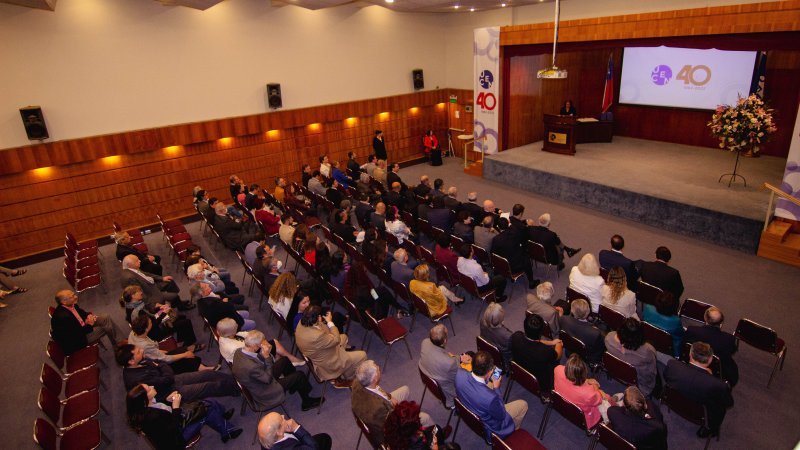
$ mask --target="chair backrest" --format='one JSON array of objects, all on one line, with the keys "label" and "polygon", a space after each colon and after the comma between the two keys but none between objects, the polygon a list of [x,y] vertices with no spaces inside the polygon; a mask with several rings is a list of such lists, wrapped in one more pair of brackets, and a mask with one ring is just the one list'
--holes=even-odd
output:
[{"label": "chair backrest", "polygon": [[40,390],[40,393],[38,399],[38,406],[54,424],[58,424],[59,422],[61,410],[61,404],[57,394],[43,386]]},{"label": "chair backrest", "polygon": [[603,279],[604,281],[608,280],[608,276],[610,271],[609,269],[604,267],[600,267],[600,275]]},{"label": "chair backrest", "polygon": [[467,408],[463,404],[458,398],[455,398],[455,405],[457,413],[462,420],[468,425],[470,429],[485,440],[486,438],[486,431],[484,426],[479,417]]},{"label": "chair backrest", "polygon": [[558,391],[553,390],[551,394],[551,401],[552,406],[559,414],[570,422],[582,429],[588,431],[585,419],[585,416],[581,409],[576,405],[563,397]]},{"label": "chair backrest", "polygon": [[438,382],[434,379],[425,374],[419,367],[418,369],[422,382],[429,391],[447,408],[445,395]]},{"label": "chair backrest", "polygon": [[666,405],[670,410],[674,411],[683,418],[697,425],[706,425],[707,417],[705,406],[685,396],[677,390],[666,384],[662,398],[662,404]]},{"label": "chair backrest", "polygon": [[601,304],[599,307],[599,316],[602,322],[606,324],[609,328],[613,330],[617,330],[623,324],[625,320],[625,316],[618,312]]},{"label": "chair backrest", "polygon": [[562,341],[564,346],[568,352],[573,353],[577,353],[585,362],[587,358],[587,352],[586,345],[579,339],[569,334],[565,330],[561,329],[559,333],[559,337]]},{"label": "chair backrest", "polygon": [[360,430],[367,438],[373,449],[382,449],[384,448],[382,443],[378,442],[377,438],[372,434],[368,426],[360,419],[356,415],[353,411],[353,416]]},{"label": "chair backrest", "polygon": [[688,319],[701,323],[705,323],[704,317],[705,311],[713,305],[693,299],[687,298],[682,304],[679,311],[679,316]]},{"label": "chair backrest", "polygon": [[401,245],[397,237],[393,234],[387,231],[384,236],[387,243],[390,248],[392,248],[396,249],[401,247]]},{"label": "chair backrest", "polygon": [[512,360],[511,365],[511,378],[527,390],[536,396],[541,398],[542,394],[539,382],[535,375],[531,373],[519,364]]},{"label": "chair backrest", "polygon": [[327,381],[320,378],[315,369],[314,365],[312,361],[308,356],[302,355],[309,369],[309,373],[313,376],[317,383],[321,384]]},{"label": "chair backrest", "polygon": [[[654,305],[656,297],[663,292],[662,289],[641,280],[639,280],[636,295],[637,300],[642,303]],[[676,302],[679,299],[675,299]]]},{"label": "chair backrest", "polygon": [[414,258],[414,259],[420,260],[420,255],[418,247],[415,243],[408,239],[403,241],[402,247],[407,251],[409,256]]},{"label": "chair backrest", "polygon": [[36,418],[34,425],[33,439],[43,450],[55,450],[58,448],[56,444],[57,440],[57,433],[53,426],[44,419],[40,418]]},{"label": "chair backrest", "polygon": [[636,385],[638,381],[636,369],[628,363],[614,356],[607,352],[605,352],[602,358],[602,364],[606,371],[611,377],[628,386]]},{"label": "chair backrest", "polygon": [[362,319],[365,321],[367,325],[364,325],[369,329],[375,330],[376,335],[377,333],[381,339],[384,340],[384,338],[381,327],[379,326],[379,322],[372,314],[369,310],[365,310],[361,315]]},{"label": "chair backrest", "polygon": [[645,339],[653,345],[657,351],[669,355],[673,355],[673,345],[672,336],[666,331],[647,322],[642,322]]},{"label": "chair backrest", "polygon": [[498,348],[493,344],[487,341],[484,337],[480,336],[476,336],[476,346],[478,350],[486,351],[491,355],[496,366],[502,368],[504,367],[502,354]]},{"label": "chair backrest", "polygon": [[512,271],[509,263],[507,259],[498,255],[494,253],[491,253],[490,256],[491,263],[494,268],[496,274],[500,275],[506,278],[512,278]]},{"label": "chair backrest", "polygon": [[738,323],[734,335],[737,338],[754,347],[774,354],[780,351],[778,343],[779,339],[777,333],[773,330],[743,317]]},{"label": "chair backrest", "polygon": [[601,422],[598,428],[598,442],[604,446],[607,450],[636,450],[636,446],[622,437],[607,425]]},{"label": "chair backrest", "polygon": [[271,308],[273,316],[278,322],[281,327],[288,332],[290,336],[294,336],[294,331],[288,323],[286,319],[278,312]]},{"label": "chair backrest", "polygon": [[40,382],[49,390],[57,394],[61,393],[63,385],[63,380],[59,374],[49,364],[43,363],[41,372],[40,377]]},{"label": "chair backrest", "polygon": [[248,388],[240,383],[239,380],[234,377],[234,381],[241,392],[244,399],[249,408],[254,411],[259,410],[255,407],[255,403],[251,393]]},{"label": "chair backrest", "polygon": [[588,302],[590,302],[588,296],[571,288],[572,287],[567,287],[566,290],[566,301],[570,303],[574,300],[579,299],[583,299],[587,301]]},{"label": "chair backrest", "polygon": [[430,310],[429,309],[427,303],[418,296],[409,290],[409,296],[414,307],[418,313],[420,313],[429,318],[431,318]]},{"label": "chair backrest", "polygon": [[465,245],[465,243],[463,239],[457,236],[453,235],[451,237],[451,247],[456,253],[460,253],[461,248]]},{"label": "chair backrest", "polygon": [[538,262],[546,264],[553,264],[548,261],[545,249],[541,244],[528,240],[527,243],[527,250],[530,258]]},{"label": "chair backrest", "polygon": [[487,302],[491,302],[495,301],[494,289],[486,292],[491,292],[491,294],[485,293],[486,294],[481,294],[478,289],[477,284],[474,279],[469,276],[459,273],[459,277],[460,285],[468,292],[475,297],[479,299],[486,299]]},{"label": "chair backrest", "polygon": [[47,343],[46,353],[56,366],[57,368],[61,369],[64,367],[65,359],[66,358],[59,344],[52,340]]},{"label": "chair backrest", "polygon": [[472,244],[473,253],[476,260],[483,264],[491,264],[491,259],[487,250],[482,247],[478,246],[479,245]]},{"label": "chair backrest", "polygon": [[420,255],[428,264],[431,264],[435,262],[435,259],[432,252],[424,246],[421,245],[418,247]]},{"label": "chair backrest", "polygon": [[504,439],[500,438],[496,433],[492,433],[492,446],[493,450],[546,450],[546,447],[537,439],[524,429],[521,428],[516,430]]}]

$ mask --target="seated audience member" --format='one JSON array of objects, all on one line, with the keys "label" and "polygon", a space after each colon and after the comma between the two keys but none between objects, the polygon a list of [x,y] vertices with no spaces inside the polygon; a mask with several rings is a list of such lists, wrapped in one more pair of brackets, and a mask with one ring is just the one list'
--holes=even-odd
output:
[{"label": "seated audience member", "polygon": [[286,392],[293,393],[297,392],[302,400],[301,409],[305,411],[320,406],[321,398],[310,396],[312,388],[304,374],[297,372],[291,361],[287,358],[273,358],[274,348],[267,340],[262,332],[254,330],[247,333],[243,347],[235,351],[232,366],[232,372],[235,377],[250,393],[254,403],[259,410],[267,410],[282,404],[286,398]]},{"label": "seated audience member", "polygon": [[638,319],[636,311],[636,297],[635,293],[628,289],[625,271],[620,266],[614,266],[609,272],[607,281],[601,290],[602,305],[619,313],[626,317],[631,317]]},{"label": "seated audience member", "polygon": [[418,365],[420,370],[438,383],[445,396],[445,403],[451,407],[456,394],[455,385],[455,377],[461,363],[471,364],[473,358],[465,353],[457,356],[445,350],[448,339],[448,332],[446,326],[442,324],[437,324],[430,330],[429,337],[422,341]]},{"label": "seated audience member", "polygon": [[552,306],[550,303],[554,293],[554,288],[551,282],[543,282],[536,287],[535,294],[527,293],[527,311],[540,316],[550,329],[552,337],[557,337],[560,329],[559,324],[559,317],[563,315],[564,311],[561,306]]},{"label": "seated audience member", "polygon": [[460,209],[461,204],[459,200],[457,200],[457,188],[454,186],[450,186],[447,191],[447,194],[443,198],[444,206],[452,211],[455,211]]},{"label": "seated audience member", "polygon": [[[223,318],[217,324],[216,328],[219,338],[220,354],[227,362],[232,363],[235,351],[244,346],[244,339],[247,335],[247,331],[237,332],[238,325],[233,319],[227,318]],[[305,365],[305,361],[293,355],[285,349],[279,341],[275,340],[268,340],[269,344],[274,347],[271,352],[273,357],[276,355],[286,358],[291,361],[293,366],[298,367]]]},{"label": "seated audience member", "polygon": [[265,236],[271,236],[279,232],[280,226],[280,220],[276,214],[271,210],[268,204],[265,201],[259,210],[254,211],[254,216],[261,226]]},{"label": "seated audience member", "polygon": [[504,405],[500,392],[501,376],[493,374],[495,366],[491,355],[483,351],[478,351],[472,361],[472,373],[462,370],[457,371],[455,385],[458,398],[464,405],[468,409],[479,417],[485,428],[485,440],[489,442],[492,432],[504,439],[520,427],[529,407],[525,400],[516,400]]},{"label": "seated audience member", "polygon": [[[451,430],[449,425],[444,429],[437,426],[424,427],[420,419],[420,406],[413,401],[401,401],[387,415],[383,430],[384,442],[388,449],[416,449],[445,450],[450,449],[445,441]],[[441,448],[438,442],[442,443]]]},{"label": "seated audience member", "polygon": [[434,197],[433,204],[433,208],[427,212],[428,221],[431,226],[438,228],[448,233],[452,232],[452,227],[455,218],[452,210],[446,207],[444,203],[444,197]]},{"label": "seated audience member", "polygon": [[[521,227],[526,225],[517,225],[510,227],[506,218],[500,218],[498,221],[499,234],[492,239],[492,253],[497,255],[506,259],[512,272],[524,272],[529,283],[529,289],[534,289],[539,283],[539,279],[534,279],[532,269],[532,264],[525,247],[526,243],[523,240],[525,232]],[[515,218],[515,222],[524,224],[525,222]],[[523,208],[521,204],[514,207]]]},{"label": "seated audience member", "polygon": [[712,375],[709,366],[713,357],[713,351],[708,344],[701,342],[696,342],[691,345],[689,365],[676,359],[670,359],[664,372],[664,380],[667,385],[677,390],[690,399],[704,405],[707,411],[708,427],[702,426],[697,430],[697,436],[703,438],[710,436],[718,436],[720,427],[726,414],[726,409],[733,406],[733,399],[731,395],[731,390],[726,382]]},{"label": "seated audience member", "polygon": [[292,301],[299,287],[297,280],[293,273],[289,272],[285,272],[279,276],[272,285],[268,293],[268,302],[272,309],[281,314],[284,319],[291,320],[288,316]]},{"label": "seated audience member", "polygon": [[307,189],[309,186],[309,182],[312,178],[312,174],[313,172],[311,166],[308,164],[304,164],[301,169],[302,185],[306,187]]},{"label": "seated audience member", "polygon": [[212,291],[218,294],[225,294],[225,283],[211,272],[205,269],[203,263],[197,263],[188,267],[186,273],[186,274],[190,281],[208,284],[212,287]]},{"label": "seated audience member", "polygon": [[245,310],[238,310],[234,303],[222,298],[213,292],[208,284],[202,283],[195,283],[191,289],[192,297],[197,299],[198,310],[201,316],[207,320],[210,326],[215,327],[218,322],[223,318],[227,317],[236,321],[242,331],[248,331],[255,328],[255,322],[249,318],[249,312]]},{"label": "seated audience member", "polygon": [[245,199],[242,205],[249,211],[251,211],[262,208],[263,204],[265,203],[262,198],[260,198],[258,194],[261,187],[256,183],[254,183],[249,186],[248,191],[245,195]]},{"label": "seated audience member", "polygon": [[467,210],[462,210],[457,213],[456,217],[457,219],[453,227],[453,234],[462,239],[466,243],[472,244],[474,241],[474,234],[472,222],[472,218]]},{"label": "seated audience member", "polygon": [[736,339],[732,334],[722,331],[721,326],[724,320],[724,316],[722,312],[719,308],[712,306],[705,311],[704,316],[705,325],[697,326],[689,326],[684,334],[683,341],[690,343],[699,341],[707,343],[711,346],[713,351],[720,359],[722,376],[733,388],[739,381],[738,366],[733,358],[738,348]]},{"label": "seated audience member", "polygon": [[434,180],[434,181],[432,193],[433,198],[442,197],[446,196],[446,193],[444,191],[444,181],[440,178],[438,178]]},{"label": "seated audience member", "polygon": [[545,339],[542,334],[545,322],[541,316],[533,314],[524,321],[524,332],[518,331],[511,336],[511,349],[513,360],[535,376],[543,393],[549,393],[553,387],[553,371],[558,364],[563,352],[563,344],[560,339]]},{"label": "seated audience member", "polygon": [[670,292],[666,291],[657,295],[655,299],[655,305],[647,304],[643,305],[643,320],[667,332],[672,336],[673,348],[673,356],[677,358],[681,355],[684,330],[680,318],[677,314],[677,305]]},{"label": "seated audience member", "polygon": [[350,216],[348,212],[344,210],[337,210],[335,213],[336,222],[331,227],[331,231],[348,243],[355,243],[358,232],[350,223]]},{"label": "seated audience member", "polygon": [[586,253],[581,259],[578,265],[573,267],[569,276],[569,287],[578,292],[586,296],[590,302],[592,312],[597,313],[602,300],[602,291],[605,283],[600,274],[599,267],[594,256],[590,253]]},{"label": "seated audience member", "polygon": [[344,287],[346,277],[350,267],[349,258],[346,254],[339,250],[338,250],[330,257],[330,267],[327,268],[323,267],[317,267],[318,273],[322,276],[335,287],[341,291]]},{"label": "seated audience member", "polygon": [[166,400],[170,405],[155,400],[158,393],[155,387],[147,384],[138,384],[129,391],[126,398],[126,406],[129,423],[133,429],[144,434],[156,449],[163,450],[173,450],[184,449],[188,443],[198,434],[203,426],[207,425],[219,434],[223,443],[236,438],[241,434],[243,430],[229,422],[234,413],[233,409],[225,411],[222,405],[214,400],[201,400],[202,405],[191,405],[190,409],[199,408],[198,417],[186,424],[186,417],[194,412],[182,411],[181,404],[183,399],[181,393],[177,391],[170,393]]},{"label": "seated audience member", "polygon": [[350,151],[347,155],[348,159],[346,163],[346,168],[351,176],[355,176],[354,174],[360,174],[360,166],[356,159],[357,157],[356,152]]},{"label": "seated audience member", "polygon": [[642,392],[636,386],[630,386],[624,391],[623,406],[611,406],[607,412],[611,427],[614,431],[638,449],[647,450],[667,450],[667,429],[658,406],[653,401],[648,402]]},{"label": "seated audience member", "polygon": [[288,419],[276,412],[270,412],[259,421],[257,431],[259,441],[262,450],[331,450],[332,446],[332,440],[330,436],[324,433],[312,435],[303,427],[297,423],[294,419]]},{"label": "seated audience member", "polygon": [[355,375],[356,367],[368,358],[364,351],[346,351],[348,339],[347,334],[341,334],[332,320],[332,314],[329,310],[323,317],[321,308],[316,305],[311,305],[305,311],[295,334],[296,344],[303,355],[312,361],[315,370],[320,379],[335,380],[334,387],[339,388],[349,388]]},{"label": "seated audience member", "polygon": [[230,183],[230,187],[229,185],[231,196],[233,201],[237,200],[238,196],[246,190],[246,185],[243,180],[242,180],[236,175],[231,175],[229,179]]},{"label": "seated audience member", "polygon": [[430,178],[426,175],[422,175],[420,178],[420,183],[413,188],[413,193],[418,196],[424,197],[430,193],[432,189]]},{"label": "seated audience member", "polygon": [[158,343],[150,338],[148,335],[152,327],[152,322],[146,314],[141,314],[134,318],[131,323],[131,330],[127,342],[143,350],[145,358],[155,361],[159,361],[170,364],[176,374],[199,371],[197,370],[213,370],[219,367],[207,366],[203,365],[201,359],[195,356],[193,350],[188,349],[184,346],[180,347],[168,352],[160,349]]},{"label": "seated audience member", "polygon": [[411,230],[407,226],[394,211],[387,211],[385,224],[387,232],[395,236],[400,244],[409,239],[412,234]]},{"label": "seated audience member", "polygon": [[146,384],[151,385],[159,392],[156,396],[158,401],[163,402],[172,391],[180,391],[186,400],[199,400],[211,397],[230,396],[239,396],[239,391],[232,376],[222,372],[210,370],[175,374],[169,364],[150,360],[143,357],[143,350],[131,344],[124,344],[116,348],[115,355],[116,362],[123,368],[122,372],[125,389],[129,390],[139,384]]},{"label": "seated audience member", "polygon": [[656,351],[651,344],[646,342],[641,322],[634,318],[627,318],[619,329],[608,334],[605,339],[605,346],[609,353],[634,367],[637,373],[638,386],[645,395],[650,396],[656,387],[658,376],[656,361]]},{"label": "seated audience member", "polygon": [[[225,268],[216,266],[201,254],[201,248],[195,244],[187,248],[187,261],[194,257],[199,258],[198,262],[202,263],[205,270],[207,270],[218,276],[225,284],[227,289],[236,288],[236,284],[231,281],[231,273]],[[184,265],[185,270],[190,265],[185,262]],[[239,292],[237,288],[235,292]],[[261,242],[260,240],[255,242]]]},{"label": "seated audience member", "polygon": [[407,199],[404,195],[402,191],[402,185],[398,182],[394,182],[390,184],[390,190],[386,193],[385,197],[385,201],[390,208],[389,209],[393,208],[399,211],[406,210],[407,206]]},{"label": "seated audience member", "polygon": [[[355,215],[358,225],[364,230],[369,227],[371,214],[375,211],[372,205],[372,202],[376,202],[378,197],[370,191],[363,195],[357,202],[354,208]],[[367,174],[362,173],[362,177]]]},{"label": "seated audience member", "polygon": [[281,217],[281,225],[279,229],[279,238],[286,244],[291,246],[293,242],[293,238],[295,230],[296,229],[292,226],[295,222],[292,216],[288,213],[284,213]]},{"label": "seated audience member", "polygon": [[423,196],[421,201],[419,201],[416,210],[416,215],[418,219],[422,219],[426,221],[429,219],[428,214],[431,209],[433,196],[430,193],[424,196]]},{"label": "seated audience member", "polygon": [[[244,258],[248,265],[252,266],[256,260],[256,249],[260,247],[265,248],[269,248],[266,244],[266,240],[262,240],[260,241],[253,241],[249,243],[245,246],[244,253]],[[185,263],[184,264],[185,269],[188,269],[189,264]]]},{"label": "seated audience member", "polygon": [[201,190],[197,192],[195,199],[195,204],[197,208],[199,213],[207,220],[213,213],[210,203],[210,199],[206,190]]},{"label": "seated audience member", "polygon": [[460,255],[457,261],[457,266],[458,272],[473,279],[478,287],[479,293],[491,289],[495,289],[495,294],[496,302],[501,303],[507,300],[507,296],[504,294],[507,281],[503,276],[495,275],[490,278],[477,261],[473,258],[474,252],[472,246],[465,245],[461,248]]},{"label": "seated audience member", "polygon": [[386,186],[387,184],[387,162],[381,158],[376,161],[376,167],[373,171],[372,176],[375,180],[381,183],[381,185]]},{"label": "seated audience member", "polygon": [[564,253],[571,257],[578,253],[581,249],[571,248],[564,245],[557,234],[549,229],[551,218],[550,214],[544,213],[538,219],[536,226],[530,226],[528,232],[528,238],[534,242],[541,244],[544,248],[549,263],[558,265],[559,270],[564,269]]},{"label": "seated audience member", "polygon": [[489,343],[494,345],[499,350],[503,357],[503,369],[506,370],[509,366],[510,361],[512,357],[511,346],[511,340],[512,332],[504,323],[505,311],[501,305],[497,303],[490,303],[484,311],[480,321],[480,336],[486,339]]},{"label": "seated audience member", "polygon": [[405,312],[407,307],[399,304],[392,294],[383,285],[372,290],[372,284],[367,274],[365,266],[359,261],[354,261],[347,273],[344,283],[344,287],[343,291],[346,298],[352,301],[357,308],[362,311],[369,311],[377,320],[381,320],[387,316],[390,306],[393,306],[399,310]]},{"label": "seated audience member", "polygon": [[370,218],[369,223],[379,231],[386,231],[386,205],[382,202],[378,202],[375,206],[375,211],[370,214]]},{"label": "seated audience member", "polygon": [[274,257],[274,254],[271,248],[267,247],[261,247],[256,250],[256,260],[252,266],[252,270],[253,276],[261,281],[264,290],[269,291],[274,283],[280,275],[280,269],[282,265],[282,261]]},{"label": "seated audience member", "polygon": [[673,299],[677,302],[679,302],[684,290],[684,288],[679,271],[669,265],[671,258],[671,252],[667,247],[661,246],[656,249],[656,261],[644,262],[641,265],[640,274],[641,280],[668,292],[672,293]]},{"label": "seated audience member", "polygon": [[571,336],[579,340],[585,344],[588,361],[590,363],[599,363],[605,350],[603,333],[587,320],[590,310],[589,304],[583,299],[576,299],[571,304],[571,315],[567,316],[560,316],[559,321],[560,329],[566,332]]},{"label": "seated audience member", "polygon": [[119,233],[115,233],[115,241],[117,245],[116,250],[116,257],[121,262],[126,255],[135,255],[139,258],[142,271],[152,273],[159,276],[163,274],[163,268],[160,263],[161,260],[160,256],[152,255],[139,251],[136,247],[131,244],[131,236],[126,232]]},{"label": "seated audience member", "polygon": [[142,314],[147,315],[152,320],[153,325],[147,335],[155,341],[159,341],[174,334],[177,341],[194,350],[199,350],[205,347],[201,344],[195,344],[197,340],[190,320],[181,314],[177,314],[169,305],[145,305],[143,291],[138,285],[131,285],[123,289],[119,305],[125,308],[125,319],[129,323],[135,318]]},{"label": "seated audience member", "polygon": [[361,166],[361,169],[365,171],[370,177],[373,177],[373,173],[375,169],[377,166],[377,159],[376,155],[372,154],[368,156],[368,160],[365,164]]},{"label": "seated audience member", "polygon": [[215,206],[215,210],[216,216],[214,222],[215,229],[219,234],[227,248],[243,250],[246,245],[254,240],[259,240],[263,239],[263,230],[255,229],[250,227],[251,223],[244,223],[240,221],[232,219],[227,216],[227,211],[224,204],[218,202]]},{"label": "seated audience member", "polygon": [[477,192],[468,192],[467,202],[461,204],[461,209],[468,211],[473,220],[473,223],[478,223],[484,218],[482,206],[477,204]]},{"label": "seated audience member", "polygon": [[[353,414],[365,423],[377,442],[384,442],[383,430],[387,415],[400,403],[408,399],[410,392],[408,386],[402,386],[389,393],[380,387],[381,371],[378,365],[372,360],[366,360],[359,364],[356,370],[355,379],[352,384],[352,392],[351,401]],[[435,425],[428,413],[420,412],[419,417],[420,421],[425,428]]]},{"label": "seated audience member", "polygon": [[483,206],[482,217],[491,216],[496,224],[498,220],[503,211],[495,207],[494,201],[488,199],[483,202]]},{"label": "seated audience member", "polygon": [[286,320],[291,320],[291,322],[292,335],[299,324],[303,314],[307,308],[311,305],[311,300],[309,295],[299,289],[295,295],[288,313],[290,317]]},{"label": "seated audience member", "polygon": [[51,332],[52,338],[61,348],[64,354],[68,356],[86,347],[91,343],[98,341],[104,336],[108,338],[112,346],[116,346],[122,336],[122,331],[108,315],[102,314],[96,315],[81,308],[77,305],[78,297],[72,290],[60,290],[55,295],[56,307],[51,318]]},{"label": "seated audience member", "polygon": [[339,189],[340,185],[339,181],[335,180],[330,181],[325,193],[325,198],[331,202],[335,206],[333,207],[338,207],[345,198],[344,193]]},{"label": "seated audience member", "polygon": [[410,282],[414,279],[414,269],[408,266],[409,256],[405,249],[399,247],[393,254],[394,261],[391,264],[391,277],[393,280],[403,284],[407,287],[410,286]]},{"label": "seated audience member", "polygon": [[589,368],[579,355],[573,353],[567,360],[566,365],[559,365],[554,370],[554,390],[560,394],[567,400],[573,403],[581,409],[585,417],[587,429],[591,429],[601,421],[607,422],[607,411],[613,401],[612,397],[602,391],[599,382],[592,378],[588,378]]},{"label": "seated audience member", "polygon": [[387,186],[391,186],[395,183],[399,183],[401,186],[401,191],[405,194],[408,190],[408,186],[404,183],[399,175],[400,167],[401,166],[396,162],[389,166],[389,169],[387,173]]},{"label": "seated audience member", "polygon": [[615,234],[610,240],[611,250],[604,249],[599,252],[598,259],[600,266],[610,271],[613,267],[621,267],[626,275],[628,288],[635,292],[639,276],[635,263],[626,257],[622,252],[625,244],[623,237]]},{"label": "seated audience member", "polygon": [[282,203],[285,201],[285,189],[287,184],[285,178],[277,177],[275,180],[275,188],[273,193],[273,197],[277,202]]},{"label": "seated audience member", "polygon": [[319,170],[320,174],[327,178],[331,178],[331,166],[328,155],[323,155],[319,157],[320,166]]},{"label": "seated audience member", "polygon": [[120,279],[122,288],[132,285],[137,285],[144,291],[144,300],[147,305],[160,305],[169,304],[183,310],[192,309],[194,306],[189,302],[182,302],[178,296],[179,288],[171,276],[160,276],[144,272],[140,270],[140,260],[134,255],[128,255],[123,258]]},{"label": "seated audience member", "polygon": [[450,247],[451,243],[451,238],[446,232],[437,237],[433,255],[436,262],[445,266],[450,274],[455,274],[459,273],[458,266],[459,255]]},{"label": "seated audience member", "polygon": [[419,264],[413,271],[413,277],[408,286],[411,292],[416,295],[427,304],[430,315],[436,317],[446,311],[447,307],[447,299],[456,304],[461,304],[465,299],[458,297],[444,285],[437,285],[430,281],[430,270],[428,264]]},{"label": "seated audience member", "polygon": [[481,220],[480,224],[474,227],[473,232],[473,240],[474,244],[484,249],[489,254],[492,250],[492,244],[493,240],[498,234],[497,230],[494,227],[494,219],[492,215],[487,215]]},{"label": "seated audience member", "polygon": [[312,178],[309,180],[307,188],[313,193],[321,197],[325,197],[326,192],[325,179],[319,170],[315,170],[312,175]]}]

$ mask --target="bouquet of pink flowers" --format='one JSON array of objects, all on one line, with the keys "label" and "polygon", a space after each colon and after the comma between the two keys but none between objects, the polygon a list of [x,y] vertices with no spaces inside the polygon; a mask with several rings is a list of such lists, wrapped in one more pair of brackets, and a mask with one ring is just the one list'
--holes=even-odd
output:
[{"label": "bouquet of pink flowers", "polygon": [[777,129],[774,123],[772,114],[773,110],[767,107],[763,100],[756,95],[752,94],[744,99],[740,97],[735,105],[719,105],[708,124],[712,135],[720,140],[719,148],[726,148],[731,151],[738,151],[751,150],[755,155],[760,150],[759,145],[767,140]]}]

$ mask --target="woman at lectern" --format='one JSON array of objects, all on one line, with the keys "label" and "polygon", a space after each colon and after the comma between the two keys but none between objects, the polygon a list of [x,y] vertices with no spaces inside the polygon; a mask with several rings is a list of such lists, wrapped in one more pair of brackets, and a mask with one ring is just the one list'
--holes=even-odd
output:
[{"label": "woman at lectern", "polygon": [[576,116],[577,112],[571,101],[572,100],[567,100],[561,108],[560,111],[560,115],[565,116]]}]

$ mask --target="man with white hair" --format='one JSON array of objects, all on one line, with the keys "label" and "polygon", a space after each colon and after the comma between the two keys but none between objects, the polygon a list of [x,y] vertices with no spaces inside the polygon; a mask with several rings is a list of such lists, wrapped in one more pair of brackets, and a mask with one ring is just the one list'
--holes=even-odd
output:
[{"label": "man with white hair", "polygon": [[132,254],[124,257],[122,261],[122,268],[120,278],[122,289],[130,285],[136,285],[141,287],[145,296],[144,301],[149,306],[153,305],[158,306],[168,304],[175,306],[181,310],[187,310],[196,307],[189,302],[182,302],[179,297],[178,293],[180,289],[171,276],[161,276],[140,271],[141,263],[137,256]]},{"label": "man with white hair", "polygon": [[332,445],[332,440],[330,436],[324,433],[312,435],[303,427],[293,419],[288,419],[276,412],[270,412],[260,420],[257,430],[259,441],[263,449],[276,450],[330,450]]},{"label": "man with white hair", "polygon": [[[383,442],[384,438],[383,427],[386,417],[394,408],[399,403],[409,398],[410,392],[408,386],[402,386],[391,392],[387,392],[379,386],[381,375],[381,368],[372,360],[366,360],[359,365],[356,371],[356,378],[353,382],[351,400],[353,413],[369,427],[371,433],[375,438],[377,442]],[[427,413],[420,412],[419,417],[422,427],[428,427],[435,424]]]},{"label": "man with white hair", "polygon": [[565,331],[571,336],[578,339],[586,345],[586,351],[587,363],[599,363],[605,350],[605,341],[602,332],[587,320],[590,310],[589,304],[585,299],[580,298],[572,301],[571,306],[571,315],[567,316],[560,316],[559,321],[560,329]]},{"label": "man with white hair", "polygon": [[302,400],[301,410],[306,411],[321,405],[321,398],[310,396],[312,388],[304,374],[296,371],[289,358],[280,358],[276,360],[274,356],[275,352],[274,346],[269,343],[262,332],[255,330],[247,333],[244,339],[244,346],[234,353],[232,368],[233,375],[250,393],[256,407],[261,410],[271,409],[283,403],[286,398],[286,392],[293,393],[297,392]]},{"label": "man with white hair", "polygon": [[562,270],[565,266],[563,262],[565,252],[569,258],[573,256],[581,250],[581,248],[571,248],[564,245],[557,234],[549,229],[551,221],[551,217],[549,213],[544,213],[538,218],[537,225],[528,226],[528,239],[543,246],[549,263],[557,265],[558,270]]},{"label": "man with white hair", "polygon": [[[255,240],[263,240],[263,231],[248,221],[248,227],[242,222],[228,217],[228,210],[222,202],[218,202],[214,207],[216,216],[214,222],[215,229],[219,234],[227,248],[242,250],[249,243]],[[248,228],[255,228],[254,230]]]},{"label": "man with white hair", "polygon": [[423,197],[431,192],[432,188],[430,179],[428,175],[422,175],[420,178],[420,183],[416,186],[415,186],[413,190],[414,194],[418,196]]},{"label": "man with white hair", "polygon": [[[219,339],[220,354],[229,364],[233,362],[234,353],[239,349],[244,347],[244,339],[249,333],[245,331],[237,332],[238,328],[238,324],[231,318],[223,318],[217,323],[216,328]],[[276,355],[288,358],[294,367],[300,367],[306,364],[303,360],[286,351],[286,350],[279,341],[272,339],[267,341],[274,347],[273,358]]]},{"label": "man with white hair", "polygon": [[190,280],[210,284],[214,293],[220,294],[225,291],[225,284],[217,277],[216,279],[211,277],[209,272],[208,274],[201,263],[191,265],[187,269],[187,276]]},{"label": "man with white hair", "polygon": [[[237,322],[241,330],[247,331],[255,329],[255,322],[249,319],[249,312],[245,309],[237,310],[237,306],[233,303],[212,292],[210,285],[205,283],[194,283],[190,290],[192,297],[197,299],[197,303],[200,315],[207,320],[210,326],[215,327],[220,320],[226,317],[230,318]],[[238,308],[246,308],[243,305]]]},{"label": "man with white hair", "polygon": [[484,218],[487,216],[492,216],[496,225],[499,218],[503,211],[497,208],[492,200],[486,199],[483,203],[483,207],[482,218]]},{"label": "man with white hair", "polygon": [[403,284],[407,287],[414,278],[414,273],[413,268],[408,266],[409,258],[407,251],[403,248],[399,248],[393,253],[394,260],[391,264],[391,275],[392,279]]},{"label": "man with white hair", "polygon": [[473,219],[473,223],[479,223],[484,216],[482,206],[477,203],[478,193],[473,191],[468,193],[467,202],[461,204],[461,209],[467,211]]},{"label": "man with white hair", "polygon": [[445,405],[453,405],[453,400],[456,396],[455,383],[456,374],[459,368],[459,363],[471,364],[473,358],[465,352],[459,356],[449,353],[446,349],[448,338],[448,332],[446,326],[440,323],[436,325],[430,330],[429,337],[422,341],[418,366],[421,371],[438,383],[445,395]]},{"label": "man with white hair", "polygon": [[453,211],[459,210],[461,204],[457,199],[458,192],[456,186],[450,186],[447,191],[447,195],[444,198],[444,206]]},{"label": "man with white hair", "polygon": [[563,315],[564,311],[562,307],[558,306],[552,307],[551,302],[554,292],[553,283],[546,281],[536,286],[535,294],[527,293],[527,312],[539,315],[550,328],[552,337],[557,337],[559,332],[559,317]]}]

